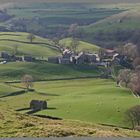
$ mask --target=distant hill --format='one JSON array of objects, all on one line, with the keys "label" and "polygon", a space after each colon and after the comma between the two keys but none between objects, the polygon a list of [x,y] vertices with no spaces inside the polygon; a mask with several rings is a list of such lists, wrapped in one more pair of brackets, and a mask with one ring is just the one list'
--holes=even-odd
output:
[{"label": "distant hill", "polygon": [[[86,2],[95,3],[133,3],[137,2],[138,4],[139,0],[132,0],[134,1],[130,0],[86,0]],[[44,0],[39,0],[39,2],[85,2],[85,0],[46,0],[48,1]],[[12,0],[12,2],[33,2],[38,2],[38,0]],[[4,3],[11,2],[10,0],[1,0],[0,4],[1,3]]]},{"label": "distant hill", "polygon": [[138,4],[130,4],[125,6],[125,4],[119,5],[118,5],[115,7],[122,8],[126,7],[125,11],[113,15],[103,19],[97,22],[86,26],[82,26],[78,29],[82,30],[84,35],[84,39],[90,41],[88,42],[93,42],[98,45],[104,47],[108,47],[110,48],[118,46],[127,42],[133,42],[133,39],[138,38],[137,34],[140,32],[140,7],[139,9],[140,5]]},{"label": "distant hill", "polygon": [[89,33],[90,31],[93,32],[99,30],[108,31],[106,32],[113,30],[118,29],[116,28],[123,29],[130,29],[139,28],[140,18],[140,9],[137,8],[137,9],[130,10],[122,12],[118,14],[116,14],[102,20],[100,20],[100,21],[90,25],[86,28],[88,31]]}]

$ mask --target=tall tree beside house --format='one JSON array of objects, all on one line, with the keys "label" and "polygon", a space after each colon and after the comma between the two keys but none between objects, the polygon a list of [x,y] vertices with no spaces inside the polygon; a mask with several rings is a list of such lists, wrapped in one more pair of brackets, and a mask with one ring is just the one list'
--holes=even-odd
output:
[{"label": "tall tree beside house", "polygon": [[100,48],[98,52],[98,54],[101,61],[104,57],[105,53],[105,49],[104,48]]},{"label": "tall tree beside house", "polygon": [[27,37],[27,38],[30,42],[31,44],[35,38],[35,35],[30,33]]},{"label": "tall tree beside house", "polygon": [[71,49],[75,52],[76,52],[78,47],[80,43],[78,39],[76,38],[72,38],[71,41],[71,45],[70,43]]},{"label": "tall tree beside house", "polygon": [[13,47],[13,55],[17,55],[18,53],[18,47],[20,47],[16,44],[14,44]]},{"label": "tall tree beside house", "polygon": [[24,75],[21,79],[21,81],[24,85],[27,90],[28,92],[29,90],[29,89],[33,87],[33,82],[34,80],[32,76],[30,75],[26,75],[28,74]]}]

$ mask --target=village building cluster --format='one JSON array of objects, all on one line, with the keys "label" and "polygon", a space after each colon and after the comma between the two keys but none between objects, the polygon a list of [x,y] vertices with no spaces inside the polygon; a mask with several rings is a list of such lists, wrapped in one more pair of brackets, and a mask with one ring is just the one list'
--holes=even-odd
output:
[{"label": "village building cluster", "polygon": [[[60,64],[72,64],[76,65],[83,64],[88,64],[92,65],[108,67],[112,65],[113,64],[118,65],[122,65],[126,67],[130,67],[127,57],[123,55],[121,55],[114,50],[105,49],[105,51],[100,56],[98,53],[84,52],[85,51],[77,52],[72,51],[69,49],[63,49],[62,54],[61,56],[52,57],[48,57],[48,61],[49,63]],[[0,52],[0,64],[6,64],[8,62],[15,62],[19,61],[24,62],[32,62],[36,61],[36,58],[31,56],[26,56],[26,55],[21,56],[11,55],[6,52],[7,51],[4,51]]]},{"label": "village building cluster", "polygon": [[122,64],[127,62],[127,59],[123,56],[116,52],[115,50],[105,49],[104,53],[103,53],[101,58],[98,53],[84,52],[82,51],[78,53],[74,53],[74,52],[68,49],[64,49],[62,53],[62,56],[53,57],[49,57],[48,60],[49,63],[62,64],[92,64],[90,65],[94,64],[94,65],[107,67],[113,64]]},{"label": "village building cluster", "polygon": [[32,62],[35,61],[35,58],[31,56],[23,56],[25,55],[21,56],[11,55],[6,52],[2,51],[4,52],[0,52],[0,56],[1,60],[0,64],[4,64],[8,62],[15,61],[19,61],[26,62],[24,61],[28,62]]},{"label": "village building cluster", "polygon": [[75,53],[72,51],[68,49],[64,49],[62,53],[62,56],[54,57],[50,57],[48,58],[48,62],[52,63],[63,64],[84,64],[89,63],[91,64],[97,62],[99,58],[98,59],[98,54],[95,54],[87,52],[83,52]]}]

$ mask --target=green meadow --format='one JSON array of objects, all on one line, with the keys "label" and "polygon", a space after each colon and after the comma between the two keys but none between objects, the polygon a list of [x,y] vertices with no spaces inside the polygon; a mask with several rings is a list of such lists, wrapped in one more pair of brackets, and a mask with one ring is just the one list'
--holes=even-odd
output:
[{"label": "green meadow", "polygon": [[0,51],[6,51],[10,53],[11,55],[14,51],[14,47],[17,46],[17,55],[30,55],[36,57],[43,57],[47,59],[47,57],[52,56],[58,55],[60,54],[58,50],[56,49],[51,41],[47,39],[42,38],[38,36],[35,36],[35,40],[34,38],[33,43],[30,43],[30,40],[28,39],[27,38],[29,34],[28,33],[14,32],[16,33],[10,32],[1,32],[0,35]]},{"label": "green meadow", "polygon": [[[99,46],[86,42],[82,41],[79,41],[79,45],[77,47],[77,51],[84,51],[85,50],[93,52],[98,52],[100,48]],[[70,47],[69,48],[71,47],[72,39],[70,38],[66,38],[59,41],[61,42],[58,42],[66,47]]]},{"label": "green meadow", "polygon": [[[83,79],[79,80],[66,80],[58,81],[38,82],[34,83],[34,86],[35,92],[31,92],[20,95],[4,98],[5,102],[5,104],[11,104],[12,102],[11,108],[14,109],[26,108],[29,107],[29,104],[31,100],[35,99],[46,100],[48,103],[48,109],[40,111],[35,114],[38,114],[52,116],[64,119],[65,120],[77,120],[94,124],[98,124],[113,125],[117,127],[130,127],[130,124],[126,121],[125,120],[125,111],[132,106],[136,105],[140,103],[139,98],[135,98],[129,90],[124,88],[117,87],[115,82],[111,80],[103,79]],[[24,86],[21,84],[13,84],[20,88]],[[25,110],[24,113],[26,112]]]},{"label": "green meadow", "polygon": [[[140,99],[133,96],[130,90],[122,87],[118,87],[113,79],[105,79],[101,77],[106,72],[106,68],[94,66],[95,65],[73,65],[51,64],[46,61],[50,57],[61,56],[60,52],[53,41],[47,38],[62,35],[59,43],[65,47],[71,47],[71,38],[67,36],[67,31],[69,26],[76,23],[79,25],[77,31],[83,35],[80,40],[76,51],[81,51],[98,52],[100,48],[97,44],[101,45],[98,41],[98,37],[99,37],[106,33],[111,33],[119,29],[122,30],[126,30],[139,29],[140,16],[139,11],[140,11],[139,4],[128,4],[106,3],[102,4],[86,3],[31,3],[26,4],[22,3],[16,3],[14,7],[10,5],[7,9],[6,13],[12,16],[9,20],[0,22],[0,27],[13,31],[20,31],[18,32],[0,32],[0,52],[5,51],[12,55],[16,51],[17,56],[29,55],[45,61],[26,62],[9,62],[5,64],[0,64],[0,137],[54,137],[77,136],[93,136],[106,137],[110,136],[129,137],[127,136],[136,137],[140,136],[140,132],[131,130],[131,124],[126,119],[125,112],[131,107],[140,104]],[[47,101],[48,108],[37,112],[31,115],[26,114],[29,110],[31,100],[43,100]],[[30,75],[34,78],[33,87],[34,91],[24,92],[25,86],[21,82],[21,78],[26,74]],[[35,38],[32,43],[27,38],[29,34],[21,31],[25,31],[25,26],[27,32],[35,32]],[[54,120],[36,116],[38,115],[56,117],[61,120]],[[114,75],[124,67],[118,66],[114,66]],[[115,39],[107,41],[106,36],[102,41],[103,44],[117,41]],[[68,38],[62,38],[63,35]],[[45,36],[46,38],[40,37],[41,36]],[[23,111],[17,111],[21,109]],[[14,29],[11,28],[13,25]],[[88,43],[93,42],[94,44]]]},{"label": "green meadow", "polygon": [[35,80],[44,80],[57,79],[74,78],[85,77],[89,77],[100,76],[100,74],[102,74],[104,70],[104,68],[99,68],[88,65],[63,65],[47,63],[48,62],[43,63],[39,63],[23,62],[11,62],[0,66],[0,81],[4,81],[2,82],[9,81],[13,81],[17,80],[19,81],[23,75],[28,74],[33,76]]}]

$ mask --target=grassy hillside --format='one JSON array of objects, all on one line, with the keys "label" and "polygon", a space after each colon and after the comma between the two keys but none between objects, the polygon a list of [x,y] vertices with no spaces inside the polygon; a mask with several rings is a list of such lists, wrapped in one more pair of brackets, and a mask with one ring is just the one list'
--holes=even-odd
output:
[{"label": "grassy hillside", "polygon": [[[139,99],[134,97],[130,91],[128,89],[116,87],[116,85],[112,80],[94,79],[86,79],[82,80],[76,80],[45,82],[38,82],[34,84],[34,89],[37,91],[34,93],[28,93],[24,94],[14,97],[10,97],[6,98],[5,103],[8,104],[14,102],[14,106],[10,107],[14,109],[24,108],[29,106],[29,102],[33,99],[47,100],[49,109],[38,112],[37,114],[40,114],[53,116],[65,119],[78,120],[85,122],[89,122],[97,124],[105,124],[124,127],[128,127],[129,126],[128,122],[124,121],[125,120],[124,116],[124,112],[129,108],[140,103]],[[22,85],[17,84],[21,87]]]},{"label": "grassy hillside", "polygon": [[87,32],[93,32],[99,30],[106,31],[104,32],[109,32],[113,30],[120,29],[130,29],[139,28],[140,18],[140,9],[138,8],[135,9],[126,11],[119,14],[114,15],[104,19],[105,20],[102,20],[94,24],[89,26],[86,28]]},{"label": "grassy hillside", "polygon": [[1,126],[0,131],[1,131],[0,136],[5,138],[7,137],[12,138],[19,137],[29,137],[33,138],[42,137],[62,137],[75,136],[73,137],[82,136],[87,136],[106,137],[121,136],[126,137],[130,136],[133,137],[140,136],[139,132],[137,132],[129,130],[119,129],[119,131],[115,131],[114,128],[93,125],[89,123],[85,123],[78,121],[57,120],[52,120],[39,118],[31,116],[26,115],[22,115],[13,111],[12,111],[8,108],[4,107],[6,108],[0,108],[0,119],[1,117],[0,126]]},{"label": "grassy hillside", "polygon": [[69,78],[91,76],[95,76],[99,75],[104,71],[101,69],[97,69],[99,68],[89,66],[75,65],[65,65],[53,64],[45,63],[41,64],[37,63],[16,62],[14,63],[8,63],[0,67],[0,79],[1,81],[16,80],[20,80],[23,75],[25,74],[29,74],[33,76],[35,80],[41,80],[54,79],[65,78]]},{"label": "grassy hillside", "polygon": [[[86,50],[94,52],[96,52],[101,48],[99,46],[92,44],[82,41],[79,41],[79,44],[77,48],[77,51],[82,51]],[[67,47],[71,47],[72,38],[71,40],[71,38],[68,38],[60,40],[60,44],[63,44]]]},{"label": "grassy hillside", "polygon": [[103,8],[99,6],[94,3],[93,4],[86,2],[76,3],[66,2],[62,3],[58,2],[52,3],[43,2],[39,1],[38,3],[33,2],[29,3],[17,3],[7,7],[7,11],[5,14],[12,17],[8,20],[2,20],[0,23],[0,30],[5,31],[9,30],[10,31],[31,32],[44,37],[59,37],[67,34],[67,31],[70,25],[76,23],[80,26],[84,25],[88,25],[94,23],[112,15],[119,13],[123,11],[122,9],[112,8]]},{"label": "grassy hillside", "polygon": [[1,32],[0,35],[0,51],[6,51],[10,53],[11,55],[14,51],[14,47],[16,46],[18,47],[17,50],[18,51],[17,55],[30,55],[36,57],[43,57],[47,58],[49,56],[54,56],[59,55],[58,49],[57,51],[52,44],[52,42],[47,39],[46,39],[36,36],[32,43],[31,44],[29,39],[26,38],[28,37],[28,33],[15,32]]},{"label": "grassy hillside", "polygon": [[[138,38],[137,33],[140,29],[139,25],[140,23],[140,4],[120,4],[116,5],[116,8],[120,8],[126,10],[108,17],[89,25],[78,28],[81,30],[83,30],[84,38],[84,39],[90,41],[88,42],[93,42],[96,44],[97,44],[102,47],[109,47],[107,48],[115,47],[127,42],[131,42],[136,39],[133,38]],[[114,7],[113,5],[109,5],[110,7]]]}]

